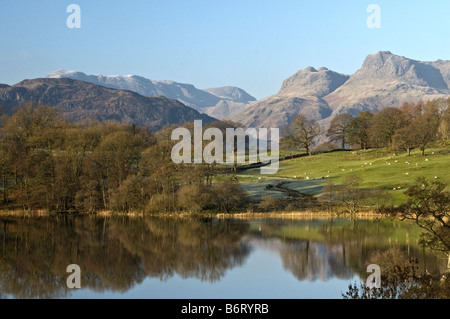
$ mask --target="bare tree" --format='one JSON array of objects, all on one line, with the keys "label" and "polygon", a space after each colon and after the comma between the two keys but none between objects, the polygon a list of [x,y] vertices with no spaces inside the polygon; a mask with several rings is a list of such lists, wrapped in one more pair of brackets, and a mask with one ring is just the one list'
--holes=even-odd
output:
[{"label": "bare tree", "polygon": [[336,116],[331,120],[329,128],[327,132],[327,136],[329,137],[331,141],[340,141],[342,150],[345,150],[345,145],[348,141],[349,136],[350,126],[354,118],[351,114],[346,113],[344,114],[340,114]]},{"label": "bare tree", "polygon": [[344,206],[347,212],[353,215],[359,211],[363,202],[366,198],[367,194],[364,189],[362,189],[359,187],[363,180],[362,178],[356,175],[348,175],[344,180],[342,185],[338,189],[337,194],[337,198]]},{"label": "bare tree", "polygon": [[310,150],[316,139],[321,133],[321,128],[319,124],[316,120],[312,119],[307,119],[303,114],[298,114],[292,121],[290,125],[289,124],[289,129],[290,133],[297,144],[305,149],[306,153],[310,154]]},{"label": "bare tree", "polygon": [[381,209],[392,217],[402,220],[412,220],[420,227],[426,231],[422,236],[422,243],[433,249],[445,252],[450,256],[450,191],[446,190],[446,185],[438,180],[428,181],[423,177],[417,179],[415,184],[409,187],[405,193],[408,197],[407,201],[403,204],[396,207],[384,207]]}]

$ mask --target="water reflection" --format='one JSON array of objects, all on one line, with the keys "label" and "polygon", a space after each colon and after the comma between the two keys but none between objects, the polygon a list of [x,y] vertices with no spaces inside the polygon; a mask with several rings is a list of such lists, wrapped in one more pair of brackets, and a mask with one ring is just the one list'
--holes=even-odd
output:
[{"label": "water reflection", "polygon": [[36,218],[0,218],[1,253],[0,258],[0,295],[16,298],[65,298],[70,292],[66,287],[66,265],[74,263],[80,265],[82,272],[82,286],[100,296],[106,291],[126,292],[149,277],[167,280],[176,274],[182,278],[193,278],[214,283],[222,280],[227,272],[244,265],[254,249],[271,250],[280,257],[284,268],[299,280],[324,281],[333,278],[349,280],[356,274],[364,279],[368,258],[376,252],[397,245],[405,254],[418,256],[423,264],[433,272],[443,265],[433,254],[426,252],[417,245],[414,238],[418,233],[412,226],[384,221],[378,222],[337,220],[294,221],[276,220],[248,221],[185,218],[181,219],[148,217],[142,218],[113,217],[109,218],[60,216]]}]

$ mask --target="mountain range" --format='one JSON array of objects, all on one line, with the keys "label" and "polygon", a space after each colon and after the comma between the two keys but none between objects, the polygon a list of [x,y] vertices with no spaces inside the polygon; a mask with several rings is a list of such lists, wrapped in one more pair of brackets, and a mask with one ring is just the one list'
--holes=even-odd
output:
[{"label": "mountain range", "polygon": [[169,81],[154,81],[135,75],[87,75],[81,72],[61,70],[51,73],[44,78],[25,80],[13,86],[0,83],[0,104],[9,112],[13,106],[32,101],[60,107],[69,119],[76,120],[92,117],[101,120],[113,120],[140,125],[146,125],[155,130],[166,124],[174,124],[201,119],[208,123],[218,119],[229,119],[249,127],[278,127],[283,130],[297,114],[301,113],[320,122],[325,128],[334,116],[343,113],[349,113],[356,116],[359,112],[367,110],[374,112],[390,106],[399,106],[404,103],[450,96],[450,61],[439,60],[431,62],[418,61],[394,54],[388,51],[381,51],[366,57],[360,69],[349,75],[333,71],[323,67],[317,69],[311,66],[298,71],[283,82],[277,94],[258,100],[240,88],[230,86],[200,90],[193,85]]},{"label": "mountain range", "polygon": [[150,129],[157,130],[168,124],[182,124],[186,122],[192,122],[198,118],[208,124],[217,120],[205,114],[202,114],[178,101],[161,96],[157,97],[146,97],[132,91],[113,89],[87,82],[63,78],[39,78],[37,79],[25,80],[12,86],[6,85],[0,85],[0,104],[10,114],[15,106],[31,102],[39,103],[60,108],[64,116],[71,121],[77,121],[85,119],[95,119],[101,121],[113,121],[146,126]]},{"label": "mountain range", "polygon": [[450,61],[439,60],[432,62],[423,62],[392,54],[388,51],[381,51],[375,54],[368,55],[360,69],[351,75],[340,74],[323,67],[318,69],[308,67],[299,71],[284,81],[278,93],[254,103],[243,111],[232,116],[232,120],[249,127],[285,127],[299,113],[319,121],[326,126],[334,115],[345,113],[349,113],[356,116],[359,112],[367,110],[374,112],[383,108],[391,106],[396,107],[406,102],[412,102],[450,96]]},{"label": "mountain range", "polygon": [[85,73],[77,71],[69,71],[61,69],[46,76],[48,78],[68,78],[122,90],[130,90],[144,96],[164,96],[170,99],[176,100],[202,113],[204,113],[219,119],[225,119],[236,113],[236,111],[245,109],[251,102],[256,101],[256,99],[240,88],[229,86],[202,90],[197,88],[191,84],[180,83],[172,81],[158,81],[152,80],[136,75],[86,75]]}]

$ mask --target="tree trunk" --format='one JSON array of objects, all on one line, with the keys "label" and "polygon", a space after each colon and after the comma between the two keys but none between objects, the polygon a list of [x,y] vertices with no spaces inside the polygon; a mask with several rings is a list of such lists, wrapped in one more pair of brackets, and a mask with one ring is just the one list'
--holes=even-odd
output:
[{"label": "tree trunk", "polygon": [[105,183],[103,179],[100,180],[100,181],[102,196],[103,206],[104,204],[104,209],[107,209],[107,200],[106,196]]},{"label": "tree trunk", "polygon": [[446,282],[448,277],[450,274],[450,253],[448,254],[447,255],[447,260],[448,258],[447,267],[446,269],[441,277],[441,282],[444,283]]},{"label": "tree trunk", "polygon": [[6,174],[4,174],[2,179],[3,189],[3,202],[6,203],[8,202],[7,191],[7,183]]}]

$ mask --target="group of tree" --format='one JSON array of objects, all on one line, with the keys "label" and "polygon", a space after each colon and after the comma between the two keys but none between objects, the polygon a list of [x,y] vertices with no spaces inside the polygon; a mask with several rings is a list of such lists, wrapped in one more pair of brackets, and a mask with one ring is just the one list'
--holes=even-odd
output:
[{"label": "group of tree", "polygon": [[319,137],[326,137],[329,143],[337,143],[339,148],[344,149],[348,146],[353,149],[386,148],[396,151],[404,150],[409,153],[415,149],[420,149],[424,155],[426,149],[434,142],[445,143],[450,137],[450,99],[441,98],[424,102],[420,101],[416,103],[406,102],[400,107],[386,107],[377,112],[363,111],[356,116],[348,113],[344,113],[334,116],[328,125],[328,129],[324,131],[320,124],[315,120],[309,119],[302,114],[297,115],[292,121],[287,131],[291,133],[283,141],[288,148],[293,146],[301,148],[309,154],[316,144]]},{"label": "group of tree", "polygon": [[87,121],[72,123],[60,116],[58,109],[42,105],[30,103],[19,108],[11,115],[4,115],[1,120],[0,141],[0,172],[3,207],[18,208],[27,210],[68,211],[91,212],[106,210],[150,212],[172,212],[181,210],[198,211],[217,209],[226,212],[231,212],[241,205],[246,197],[239,185],[231,181],[212,183],[214,171],[212,165],[203,164],[199,165],[175,164],[171,159],[171,151],[174,144],[170,137],[173,128],[169,127],[157,132],[151,132],[146,128],[133,125],[108,122]]},{"label": "group of tree", "polygon": [[318,198],[322,208],[327,212],[339,211],[350,214],[351,217],[360,212],[369,210],[373,211],[379,209],[393,200],[387,190],[379,188],[366,188],[360,187],[364,180],[359,175],[347,175],[341,184],[336,184],[329,179],[324,186],[321,194]]},{"label": "group of tree", "polygon": [[448,299],[450,294],[450,192],[445,184],[437,180],[429,181],[420,176],[405,192],[408,198],[403,204],[397,206],[389,205],[382,205],[378,211],[396,220],[409,220],[416,224],[422,231],[420,238],[421,245],[443,254],[447,259],[447,268],[436,274],[432,274],[424,269],[420,270],[416,258],[405,259],[401,261],[395,259],[400,255],[396,252],[388,251],[378,255],[372,262],[382,266],[381,287],[373,288],[363,285],[350,285],[348,290],[343,296],[350,299],[371,298],[401,298],[416,299],[429,298]]}]

